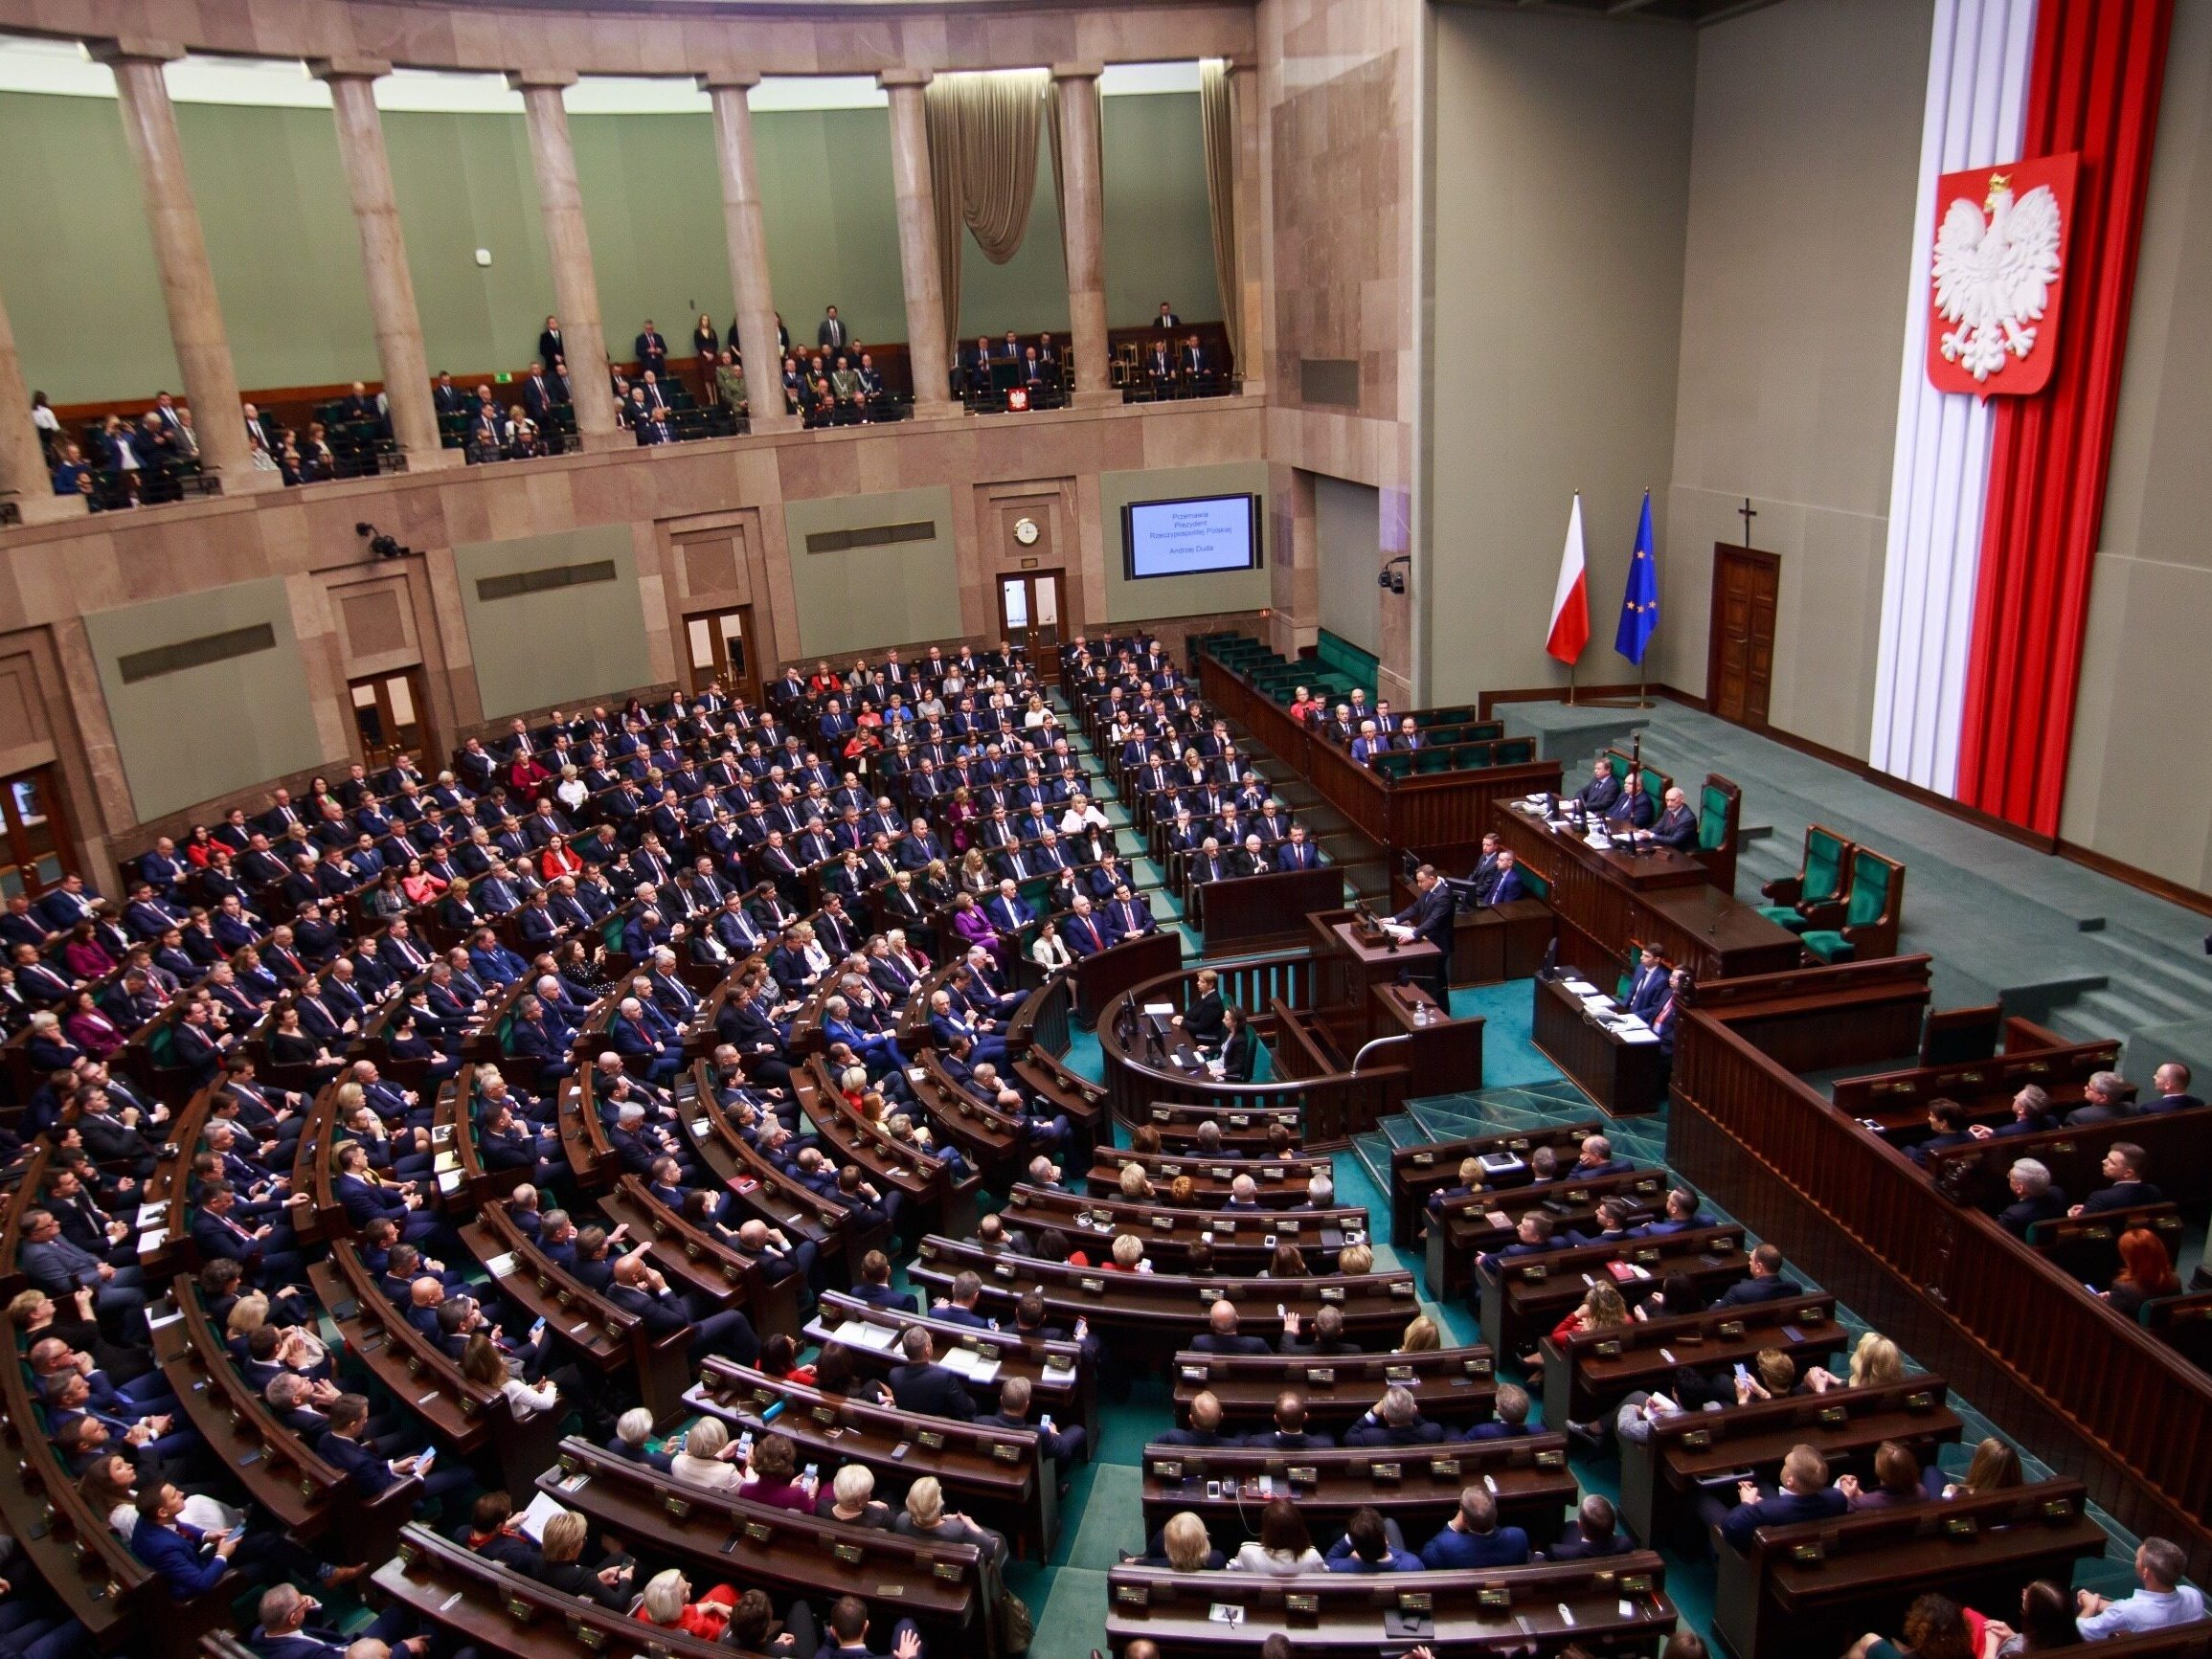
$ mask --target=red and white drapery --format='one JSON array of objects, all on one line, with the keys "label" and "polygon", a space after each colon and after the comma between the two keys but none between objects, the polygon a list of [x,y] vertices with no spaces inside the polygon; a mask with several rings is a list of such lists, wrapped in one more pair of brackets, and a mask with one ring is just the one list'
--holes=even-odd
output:
[{"label": "red and white drapery", "polygon": [[[1937,0],[1893,479],[1870,760],[1877,768],[2048,837],[2057,831],[2148,178],[2172,14],[2172,0]],[[1977,399],[1934,392],[1924,370],[1935,178],[1948,171],[2067,151],[2079,151],[2083,165],[2067,238],[2066,308],[2051,387],[2036,397]]]}]

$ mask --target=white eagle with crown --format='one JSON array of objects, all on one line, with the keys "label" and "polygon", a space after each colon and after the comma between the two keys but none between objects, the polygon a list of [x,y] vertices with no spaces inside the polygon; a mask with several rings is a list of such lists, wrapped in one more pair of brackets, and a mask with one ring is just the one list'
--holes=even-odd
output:
[{"label": "white eagle with crown", "polygon": [[2061,271],[2062,228],[2059,203],[2049,185],[2037,185],[2016,201],[2006,173],[1992,173],[1982,207],[1962,195],[1952,202],[1936,237],[1933,265],[1935,310],[1953,326],[1942,332],[1938,344],[1942,356],[1982,382],[2002,371],[2009,358],[2025,359],[2034,348],[2048,292]]}]

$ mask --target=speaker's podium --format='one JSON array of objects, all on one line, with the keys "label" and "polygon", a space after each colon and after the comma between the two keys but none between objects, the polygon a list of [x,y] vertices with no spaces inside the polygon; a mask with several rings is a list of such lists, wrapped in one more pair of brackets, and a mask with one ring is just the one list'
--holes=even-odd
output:
[{"label": "speaker's podium", "polygon": [[1363,1066],[1403,1066],[1408,1070],[1407,1094],[1417,1096],[1471,1090],[1482,1087],[1482,1020],[1453,1018],[1415,978],[1433,979],[1441,953],[1426,940],[1400,941],[1359,912],[1342,908],[1310,912],[1307,919],[1313,950],[1312,1006],[1292,1010],[1278,998],[1271,1011],[1275,1016],[1277,1068],[1290,1078],[1340,1074]]}]

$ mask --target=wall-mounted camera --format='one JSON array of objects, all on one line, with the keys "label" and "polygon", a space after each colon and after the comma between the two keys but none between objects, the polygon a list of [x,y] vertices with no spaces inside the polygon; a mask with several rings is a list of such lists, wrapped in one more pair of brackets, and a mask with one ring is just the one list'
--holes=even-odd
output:
[{"label": "wall-mounted camera", "polygon": [[1407,594],[1410,566],[1410,554],[1400,554],[1388,561],[1378,572],[1378,587],[1398,595]]},{"label": "wall-mounted camera", "polygon": [[378,559],[393,560],[411,556],[414,550],[398,542],[395,537],[378,531],[372,524],[359,521],[353,527],[357,536],[367,540],[370,551]]}]

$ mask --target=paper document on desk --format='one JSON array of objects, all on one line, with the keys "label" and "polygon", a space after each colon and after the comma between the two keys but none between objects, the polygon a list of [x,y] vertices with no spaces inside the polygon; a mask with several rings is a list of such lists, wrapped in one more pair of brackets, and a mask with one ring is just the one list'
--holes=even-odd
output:
[{"label": "paper document on desk", "polygon": [[1644,1020],[1638,1016],[1624,1011],[1614,1016],[1610,1021],[1615,1029],[1624,1033],[1631,1031],[1648,1029]]},{"label": "paper document on desk", "polygon": [[1063,1367],[1048,1357],[1043,1366],[1040,1375],[1042,1380],[1048,1384],[1060,1385],[1073,1382],[1077,1379],[1078,1369],[1072,1365]]},{"label": "paper document on desk", "polygon": [[937,1362],[958,1375],[979,1384],[987,1384],[995,1380],[1001,1369],[1001,1362],[995,1357],[986,1358],[976,1351],[954,1344],[937,1357]]},{"label": "paper document on desk", "polygon": [[1624,1027],[1619,1029],[1618,1035],[1625,1043],[1655,1043],[1660,1041],[1659,1035],[1646,1027],[1632,1028]]},{"label": "paper document on desk", "polygon": [[847,1320],[835,1332],[835,1340],[849,1346],[859,1346],[880,1351],[888,1350],[901,1337],[899,1328],[858,1320]]},{"label": "paper document on desk", "polygon": [[1148,1017],[1171,1017],[1177,1012],[1173,1004],[1164,1002],[1143,1004],[1142,1013]]},{"label": "paper document on desk", "polygon": [[1611,1011],[1614,1005],[1611,997],[1601,992],[1581,998],[1581,1001],[1587,1012],[1602,1015]]},{"label": "paper document on desk", "polygon": [[1416,937],[1416,930],[1411,927],[1392,922],[1385,924],[1385,930],[1391,937],[1402,943],[1411,941]]},{"label": "paper document on desk", "polygon": [[1573,978],[1566,978],[1560,982],[1568,992],[1579,998],[1586,998],[1596,993],[1597,987],[1593,984],[1585,980]]}]

